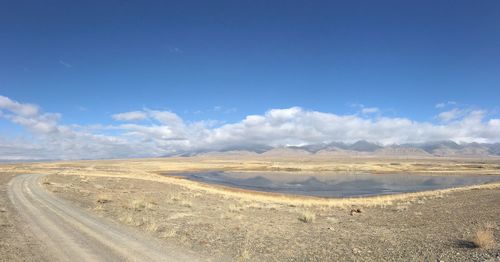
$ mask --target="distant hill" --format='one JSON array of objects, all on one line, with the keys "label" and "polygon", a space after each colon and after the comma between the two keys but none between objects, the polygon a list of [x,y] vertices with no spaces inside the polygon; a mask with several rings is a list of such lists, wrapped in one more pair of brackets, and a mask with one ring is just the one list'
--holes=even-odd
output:
[{"label": "distant hill", "polygon": [[312,154],[312,153],[306,150],[300,148],[294,147],[280,147],[278,148],[274,148],[261,154],[261,155],[266,156],[307,156]]},{"label": "distant hill", "polygon": [[382,147],[374,152],[376,155],[393,156],[433,156],[421,148],[404,146],[388,146],[386,147]]},{"label": "distant hill", "polygon": [[393,145],[384,146],[379,144],[363,140],[352,143],[335,142],[293,146],[277,147],[273,148],[269,147],[258,147],[257,149],[245,148],[231,148],[231,150],[191,152],[178,155],[179,156],[222,156],[226,157],[247,156],[266,156],[271,157],[282,156],[286,157],[317,156],[396,156],[403,157],[407,156],[424,157],[477,157],[500,156],[500,143],[491,144],[479,143],[456,143],[452,141],[439,141],[424,143]]},{"label": "distant hill", "polygon": [[232,150],[230,151],[214,151],[197,154],[199,156],[204,156],[211,157],[215,156],[219,157],[232,156],[251,156],[260,155],[256,152],[244,150]]}]

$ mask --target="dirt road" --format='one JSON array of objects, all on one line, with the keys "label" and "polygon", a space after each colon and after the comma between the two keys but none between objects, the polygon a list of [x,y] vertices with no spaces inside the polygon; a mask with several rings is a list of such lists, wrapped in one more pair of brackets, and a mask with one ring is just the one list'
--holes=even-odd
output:
[{"label": "dirt road", "polygon": [[195,254],[172,247],[168,247],[154,239],[105,219],[92,214],[84,210],[71,205],[43,189],[40,183],[40,175],[20,175],[13,178],[9,183],[8,194],[13,204],[24,219],[29,228],[45,247],[45,250],[61,261],[199,261]]}]

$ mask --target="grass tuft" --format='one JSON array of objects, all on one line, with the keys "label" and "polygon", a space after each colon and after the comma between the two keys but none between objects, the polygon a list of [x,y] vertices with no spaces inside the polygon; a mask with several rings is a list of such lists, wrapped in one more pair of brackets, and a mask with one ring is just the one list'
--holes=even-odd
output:
[{"label": "grass tuft", "polygon": [[242,210],[243,209],[239,206],[234,204],[230,204],[228,207],[229,212],[236,213]]},{"label": "grass tuft", "polygon": [[119,220],[126,224],[130,225],[134,223],[134,219],[132,215],[130,214],[125,214],[125,215],[119,218]]},{"label": "grass tuft", "polygon": [[146,230],[150,232],[155,232],[159,231],[160,227],[161,226],[154,221],[149,221],[146,225]]},{"label": "grass tuft", "polygon": [[310,223],[314,222],[316,218],[316,214],[310,211],[304,211],[300,213],[298,219],[303,222],[306,223]]},{"label": "grass tuft", "polygon": [[100,204],[103,204],[111,202],[111,197],[110,199],[109,195],[103,194],[101,194],[97,196],[96,202]]},{"label": "grass tuft", "polygon": [[171,229],[167,231],[163,234],[164,239],[165,238],[172,238],[178,235],[177,234],[177,233],[175,229]]},{"label": "grass tuft", "polygon": [[493,232],[491,228],[484,228],[477,230],[475,234],[472,242],[474,243],[475,247],[483,249],[487,249],[491,248],[495,246],[495,240],[493,234]]},{"label": "grass tuft", "polygon": [[146,202],[145,200],[141,198],[136,198],[138,199],[133,199],[130,203],[130,208],[135,211],[140,211],[144,210],[146,206]]},{"label": "grass tuft", "polygon": [[182,200],[180,204],[185,207],[192,207],[193,204],[192,201],[185,199],[183,200]]},{"label": "grass tuft", "polygon": [[45,177],[42,179],[42,184],[45,185],[51,185],[52,183],[47,179],[49,178]]}]

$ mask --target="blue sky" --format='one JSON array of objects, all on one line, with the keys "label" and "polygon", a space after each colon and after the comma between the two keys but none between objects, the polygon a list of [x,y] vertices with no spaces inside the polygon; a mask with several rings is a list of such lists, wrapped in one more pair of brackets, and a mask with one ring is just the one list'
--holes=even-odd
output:
[{"label": "blue sky", "polygon": [[[112,115],[132,111],[171,111],[186,122],[217,120],[218,125],[241,122],[249,115],[262,115],[269,110],[300,107],[304,110],[342,115],[360,114],[364,107],[375,107],[379,110],[370,119],[374,121],[383,116],[439,125],[442,120],[438,115],[446,110],[459,110],[458,115],[464,117],[474,110],[483,110],[483,122],[498,118],[500,73],[500,1],[185,1],[56,1],[3,1],[0,5],[0,94],[21,104],[35,104],[44,112],[59,113],[58,125],[116,125]],[[3,136],[34,135],[24,126],[6,118],[0,121]],[[120,133],[124,130],[107,129],[98,132],[105,135]],[[437,103],[454,102],[438,108]]]}]

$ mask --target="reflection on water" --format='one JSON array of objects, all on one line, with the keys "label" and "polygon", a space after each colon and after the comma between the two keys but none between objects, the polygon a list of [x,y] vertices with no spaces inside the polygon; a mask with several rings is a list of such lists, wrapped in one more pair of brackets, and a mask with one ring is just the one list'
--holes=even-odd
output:
[{"label": "reflection on water", "polygon": [[401,174],[387,174],[383,175],[363,174],[352,174],[322,173],[318,175],[311,174],[307,175],[296,175],[288,173],[252,173],[207,172],[203,173],[190,173],[176,174],[191,180],[240,188],[259,191],[303,195],[327,197],[349,197],[379,195],[422,191],[440,189],[471,185],[482,184],[500,181],[500,176],[481,176],[477,175],[443,176],[432,176]]}]

